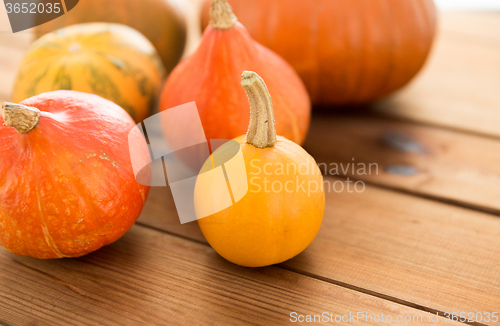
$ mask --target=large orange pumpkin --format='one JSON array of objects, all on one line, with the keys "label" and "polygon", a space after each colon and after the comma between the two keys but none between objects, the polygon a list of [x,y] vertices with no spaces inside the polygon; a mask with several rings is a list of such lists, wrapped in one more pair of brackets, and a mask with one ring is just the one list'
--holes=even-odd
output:
[{"label": "large orange pumpkin", "polygon": [[43,259],[82,256],[118,239],[132,226],[143,208],[149,188],[138,184],[133,174],[129,150],[129,146],[139,160],[149,161],[149,151],[145,141],[139,132],[128,143],[128,133],[136,124],[125,111],[113,103],[95,95],[71,91],[57,91],[43,94],[26,100],[18,104],[4,103],[0,115],[0,244],[16,254]]},{"label": "large orange pumpkin", "polygon": [[[254,41],[243,26],[238,22],[226,0],[216,0],[212,9],[212,22],[203,35],[200,45],[196,52],[181,62],[168,77],[160,98],[160,110],[166,110],[192,101],[196,102],[205,134],[208,139],[232,139],[246,132],[250,120],[246,107],[248,101],[243,90],[240,86],[240,71],[253,70],[265,79],[274,100],[274,107],[277,120],[276,127],[278,133],[299,144],[303,142],[308,131],[311,107],[309,97],[303,83],[292,67],[278,55]],[[175,142],[175,138],[168,141]]]},{"label": "large orange pumpkin", "polygon": [[227,164],[225,168],[231,170],[227,175],[235,199],[243,184],[248,183],[248,191],[229,207],[223,210],[213,213],[213,207],[219,206],[228,190],[226,184],[217,182],[218,175],[210,171],[218,161],[232,151],[233,144],[228,142],[217,149],[205,163],[197,180],[194,195],[194,202],[199,225],[206,239],[216,252],[226,259],[236,264],[249,267],[260,267],[279,263],[294,257],[305,249],[314,239],[321,225],[325,204],[325,198],[322,175],[314,159],[299,145],[283,137],[276,135],[271,97],[263,80],[254,72],[243,72],[241,83],[248,95],[251,112],[250,124],[246,136],[240,136],[234,140],[240,144],[246,171],[234,170],[235,165]]},{"label": "large orange pumpkin", "polygon": [[162,62],[152,44],[141,34],[135,30],[125,25],[105,23],[88,23],[69,26],[45,35],[32,44],[24,58],[15,81],[12,97],[12,101],[19,102],[29,97],[55,90],[73,90],[95,94],[110,100],[121,106],[137,121],[141,121],[147,117],[150,111],[155,105],[160,92],[165,72]]},{"label": "large orange pumpkin", "polygon": [[[93,22],[103,22],[123,24],[131,27],[139,31],[151,41],[159,53],[169,73],[179,61],[183,53],[187,35],[184,2],[180,0],[80,0],[75,8],[58,18],[36,27],[35,32],[36,37],[40,37],[45,34],[70,25]],[[40,15],[37,19],[43,19],[44,15]]]},{"label": "large orange pumpkin", "polygon": [[[385,96],[407,84],[423,66],[431,47],[436,29],[436,9],[432,0],[243,0],[228,0],[239,19],[257,41],[275,51],[288,61],[297,71],[308,88],[313,104],[324,105],[343,105],[365,103]],[[212,0],[206,0],[202,18],[205,27],[208,23],[208,8]]]}]

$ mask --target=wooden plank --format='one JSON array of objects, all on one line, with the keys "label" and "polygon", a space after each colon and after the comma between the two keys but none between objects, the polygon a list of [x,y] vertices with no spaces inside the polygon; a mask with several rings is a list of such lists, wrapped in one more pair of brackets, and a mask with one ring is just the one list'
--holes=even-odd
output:
[{"label": "wooden plank", "polygon": [[[376,292],[446,312],[500,313],[500,266],[498,262],[500,255],[500,219],[494,216],[368,186],[363,193],[331,192],[327,195],[327,204],[324,221],[317,238],[307,251],[285,264],[294,270],[301,271],[361,287]],[[500,325],[500,323],[485,322],[490,325]]]},{"label": "wooden plank", "polygon": [[[500,255],[500,219],[495,216],[369,186],[361,193],[348,193],[345,181],[328,177],[327,181],[332,185],[337,181],[336,188],[340,191],[340,184],[344,184],[344,192],[328,191],[324,222],[316,239],[305,252],[280,266],[322,279],[347,284],[389,297],[445,312],[500,313],[500,285],[499,280],[500,266],[497,262]],[[204,241],[196,222],[180,226],[166,188],[157,188],[152,190],[147,206],[139,222],[196,240]]]},{"label": "wooden plank", "polygon": [[407,191],[425,196],[433,197],[500,214],[500,141],[492,139],[432,127],[362,115],[318,115],[312,119],[311,131],[304,146],[320,165],[323,172],[329,175],[345,175],[352,178]]},{"label": "wooden plank", "polygon": [[180,235],[199,242],[206,243],[202,233],[196,222],[192,223],[181,224],[176,210],[171,191],[169,187],[152,187],[145,206],[141,215],[138,220],[139,224],[151,227],[177,235]]},{"label": "wooden plank", "polygon": [[[248,325],[289,324],[291,311],[306,315],[327,312],[337,316],[361,312],[372,316],[391,315],[395,320],[400,316],[421,315],[423,323],[428,325],[428,314],[424,312],[278,268],[247,269],[229,263],[216,255],[209,247],[136,225],[119,241],[83,258],[43,261],[14,255],[0,248],[0,324],[23,325],[156,325],[176,324],[215,325],[244,324]],[[445,324],[444,318],[440,318],[438,324]],[[368,324],[364,319],[360,319],[359,324]]]},{"label": "wooden plank", "polygon": [[[392,97],[380,102],[376,106],[377,112],[404,119],[465,130],[477,133],[492,135],[496,137],[500,137],[500,112],[499,108],[500,98],[500,42],[489,35],[495,33],[498,29],[491,30],[489,26],[495,26],[499,23],[492,24],[490,18],[493,14],[499,21],[500,15],[491,13],[456,17],[453,26],[462,24],[464,29],[474,26],[469,35],[464,35],[454,31],[448,31],[444,26],[437,38],[430,60],[422,73],[407,87]],[[484,37],[478,37],[477,34],[484,34]]]},{"label": "wooden plank", "polygon": [[470,42],[474,40],[500,44],[500,33],[498,32],[500,29],[500,14],[496,11],[470,12],[472,11],[460,12],[449,12],[441,13],[439,19],[440,21],[439,26],[442,34],[444,31],[450,38],[453,34],[456,37],[468,38]]}]

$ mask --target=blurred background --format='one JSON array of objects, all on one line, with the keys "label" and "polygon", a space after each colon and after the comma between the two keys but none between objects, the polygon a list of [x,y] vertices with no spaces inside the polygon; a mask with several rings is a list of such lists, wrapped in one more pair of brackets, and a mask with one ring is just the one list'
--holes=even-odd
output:
[{"label": "blurred background", "polygon": [[496,0],[435,0],[437,6],[442,10],[500,10],[500,1]]}]

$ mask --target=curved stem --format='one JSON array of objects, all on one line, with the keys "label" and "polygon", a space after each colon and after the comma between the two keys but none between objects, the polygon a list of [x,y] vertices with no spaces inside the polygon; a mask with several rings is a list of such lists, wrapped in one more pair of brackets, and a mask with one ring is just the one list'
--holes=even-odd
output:
[{"label": "curved stem", "polygon": [[237,17],[234,14],[231,7],[226,0],[214,0],[210,9],[210,26],[215,29],[225,30],[233,28],[237,21]]},{"label": "curved stem", "polygon": [[271,97],[264,81],[259,75],[254,72],[248,71],[244,71],[241,77],[242,79],[241,84],[245,90],[250,104],[250,122],[246,137],[246,142],[260,148],[273,147],[276,142],[276,134],[273,107]]},{"label": "curved stem", "polygon": [[22,134],[26,134],[36,127],[38,124],[41,116],[41,112],[36,108],[18,104],[8,102],[4,102],[2,106],[1,112],[6,125],[12,127],[18,132]]}]

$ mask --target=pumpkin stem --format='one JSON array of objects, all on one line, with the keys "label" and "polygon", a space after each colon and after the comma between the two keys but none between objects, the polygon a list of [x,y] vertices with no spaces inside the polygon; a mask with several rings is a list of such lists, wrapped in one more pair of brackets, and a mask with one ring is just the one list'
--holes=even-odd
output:
[{"label": "pumpkin stem", "polygon": [[244,71],[241,77],[241,84],[245,90],[250,104],[250,121],[248,130],[246,136],[246,142],[259,148],[273,147],[276,143],[276,134],[273,107],[272,100],[264,80],[257,74],[251,71]]},{"label": "pumpkin stem", "polygon": [[210,9],[210,26],[215,29],[225,30],[233,28],[237,21],[237,18],[234,14],[231,7],[226,0],[214,0]]},{"label": "pumpkin stem", "polygon": [[41,112],[36,108],[18,104],[8,102],[4,102],[0,111],[0,114],[2,114],[6,125],[12,127],[18,132],[22,134],[26,134],[36,127],[38,124],[41,116]]}]

